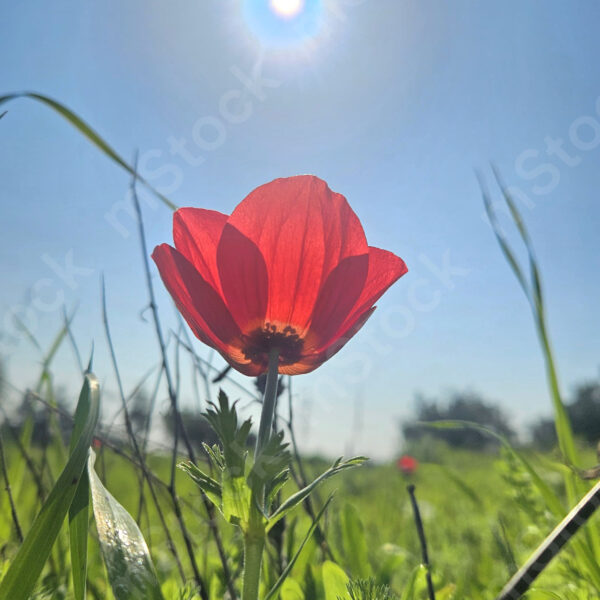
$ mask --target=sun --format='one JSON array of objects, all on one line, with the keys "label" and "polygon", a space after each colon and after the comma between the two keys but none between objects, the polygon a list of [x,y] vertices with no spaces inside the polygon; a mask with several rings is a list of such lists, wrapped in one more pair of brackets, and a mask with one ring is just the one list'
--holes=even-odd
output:
[{"label": "sun", "polygon": [[295,17],[304,9],[304,0],[269,0],[269,4],[272,11],[280,17],[287,19]]}]

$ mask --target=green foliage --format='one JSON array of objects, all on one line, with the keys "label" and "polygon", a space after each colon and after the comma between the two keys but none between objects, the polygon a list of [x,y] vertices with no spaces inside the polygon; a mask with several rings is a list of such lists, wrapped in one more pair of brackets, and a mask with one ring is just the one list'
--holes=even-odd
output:
[{"label": "green foliage", "polygon": [[27,600],[31,594],[48,558],[66,515],[77,492],[79,483],[86,467],[88,451],[99,414],[99,387],[96,378],[89,373],[85,378],[76,413],[77,419],[74,430],[75,439],[72,445],[73,451],[61,474],[49,495],[0,585],[0,600]]},{"label": "green foliage", "polygon": [[369,564],[367,544],[363,524],[358,510],[353,505],[346,503],[338,514],[337,523],[339,542],[340,547],[338,553],[341,561],[348,571],[358,578],[367,579],[371,574],[371,565]]},{"label": "green foliage", "polygon": [[[263,516],[264,524],[268,531],[306,498],[322,483],[335,474],[363,463],[366,459],[359,457],[344,461],[340,458],[328,469],[307,486],[289,497],[271,513],[268,509],[277,494],[289,479],[289,467],[291,459],[287,444],[283,440],[283,432],[273,435],[249,468],[246,464],[248,456],[247,442],[251,427],[250,419],[239,423],[235,402],[231,406],[225,393],[220,391],[217,405],[212,404],[205,415],[219,437],[222,446],[205,447],[212,469],[219,474],[218,478],[207,475],[198,466],[188,461],[179,465],[206,494],[228,522],[239,526],[246,533],[251,526],[251,505],[256,507]],[[261,505],[260,497],[265,489],[265,506]]]},{"label": "green foliage", "polygon": [[393,593],[388,586],[380,585],[373,579],[366,580],[350,581],[347,586],[347,593],[344,597],[338,596],[338,600],[398,600],[398,596]]},{"label": "green foliage", "polygon": [[278,520],[284,517],[314,491],[318,486],[331,477],[343,471],[363,464],[367,459],[364,457],[355,457],[344,462],[341,457],[335,461],[332,466],[316,478],[308,485],[291,496],[282,503],[269,518],[267,529],[272,528]]}]

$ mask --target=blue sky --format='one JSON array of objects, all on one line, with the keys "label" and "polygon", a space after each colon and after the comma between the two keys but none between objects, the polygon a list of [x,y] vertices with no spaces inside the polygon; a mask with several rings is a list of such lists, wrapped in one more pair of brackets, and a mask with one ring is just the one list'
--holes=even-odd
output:
[{"label": "blue sky", "polygon": [[[514,191],[536,245],[549,304],[549,322],[565,393],[577,382],[597,376],[600,352],[599,294],[600,76],[597,2],[404,2],[381,0],[305,0],[312,18],[282,24],[250,2],[216,0],[170,4],[157,1],[49,3],[35,1],[5,5],[0,30],[0,94],[27,88],[59,99],[88,121],[128,160],[139,149],[141,172],[176,203],[229,212],[253,188],[276,177],[313,172],[346,196],[362,221],[370,243],[403,256],[411,271],[379,302],[379,309],[363,331],[334,359],[313,374],[294,378],[300,438],[306,448],[338,453],[348,449],[378,457],[390,456],[397,447],[397,421],[413,413],[415,393],[441,397],[453,390],[472,389],[500,403],[518,428],[550,409],[543,364],[526,302],[498,249],[484,214],[474,170],[495,162]],[[73,328],[82,352],[96,344],[96,370],[106,389],[106,416],[110,415],[115,387],[101,323],[99,277],[105,275],[113,336],[128,389],[158,360],[151,324],[138,316],[147,301],[139,247],[131,217],[117,210],[118,227],[105,217],[127,198],[128,177],[51,111],[27,99],[7,104],[8,113],[0,122],[1,225],[0,248],[3,282],[0,292],[0,328],[11,381],[23,388],[35,381],[40,356],[14,329],[10,315],[16,309],[46,345],[60,326],[60,313],[50,305],[79,306]],[[172,238],[170,210],[146,200],[144,207],[149,247]],[[55,378],[74,391],[79,382],[71,351],[66,346],[55,359]],[[177,325],[170,301],[153,269],[164,327]],[[77,270],[64,273],[69,258]]]}]

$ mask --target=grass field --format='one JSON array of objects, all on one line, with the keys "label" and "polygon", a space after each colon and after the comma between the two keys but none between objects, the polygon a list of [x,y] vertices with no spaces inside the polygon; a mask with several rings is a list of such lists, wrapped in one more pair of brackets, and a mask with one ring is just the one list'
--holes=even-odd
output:
[{"label": "grass field", "polygon": [[[422,462],[417,472],[408,479],[391,464],[365,465],[325,483],[319,494],[323,499],[330,490],[338,490],[322,524],[331,555],[318,545],[314,537],[309,541],[281,591],[281,599],[337,600],[336,580],[373,578],[377,583],[389,585],[401,598],[427,598],[419,544],[406,485],[415,484],[426,531],[437,598],[493,598],[510,576],[556,523],[534,482],[514,456],[505,450],[481,454],[450,449],[432,441],[429,462]],[[187,597],[156,512],[146,490],[140,526],[148,543],[166,599],[192,597],[191,573],[176,519],[165,491],[159,492],[168,527],[172,532],[191,588]],[[177,473],[178,492],[202,574],[210,582],[211,598],[224,598],[221,564],[207,527],[198,492],[184,472]],[[565,551],[540,578],[529,598],[591,599],[597,597],[585,571],[580,568],[574,548]],[[138,515],[140,496],[137,472],[127,461],[107,448],[100,452],[97,467],[107,487],[132,515]],[[27,532],[40,505],[35,484],[19,450],[11,444],[6,450],[10,479],[21,526]],[[72,598],[67,530],[63,527],[43,575],[36,598]],[[312,520],[299,508],[286,522],[280,557],[277,553],[278,544],[271,544],[269,570],[276,571],[279,559],[286,563]],[[112,598],[96,540],[89,539],[88,590],[93,598]],[[6,495],[2,494],[0,536],[2,543],[2,569],[6,569],[18,547]],[[528,457],[559,498],[564,498],[563,470],[553,455]],[[243,542],[233,526],[219,523],[228,558],[235,576],[241,555]],[[48,449],[43,481],[47,487],[60,470],[62,452],[56,443]],[[168,480],[170,458],[151,455],[148,464],[159,477]],[[315,474],[327,468],[323,461],[311,460],[304,467]],[[42,457],[35,451],[31,457],[40,465]]]}]

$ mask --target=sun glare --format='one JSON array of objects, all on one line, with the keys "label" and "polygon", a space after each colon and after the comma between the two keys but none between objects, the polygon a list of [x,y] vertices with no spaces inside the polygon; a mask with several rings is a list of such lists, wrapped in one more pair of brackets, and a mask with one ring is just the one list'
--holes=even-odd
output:
[{"label": "sun glare", "polygon": [[304,7],[304,0],[270,0],[269,4],[272,11],[282,18],[292,18],[298,15]]},{"label": "sun glare", "polygon": [[250,31],[261,43],[264,47],[273,48],[299,48],[305,43],[315,39],[322,33],[325,19],[324,0],[242,0],[241,8],[244,20]]}]

